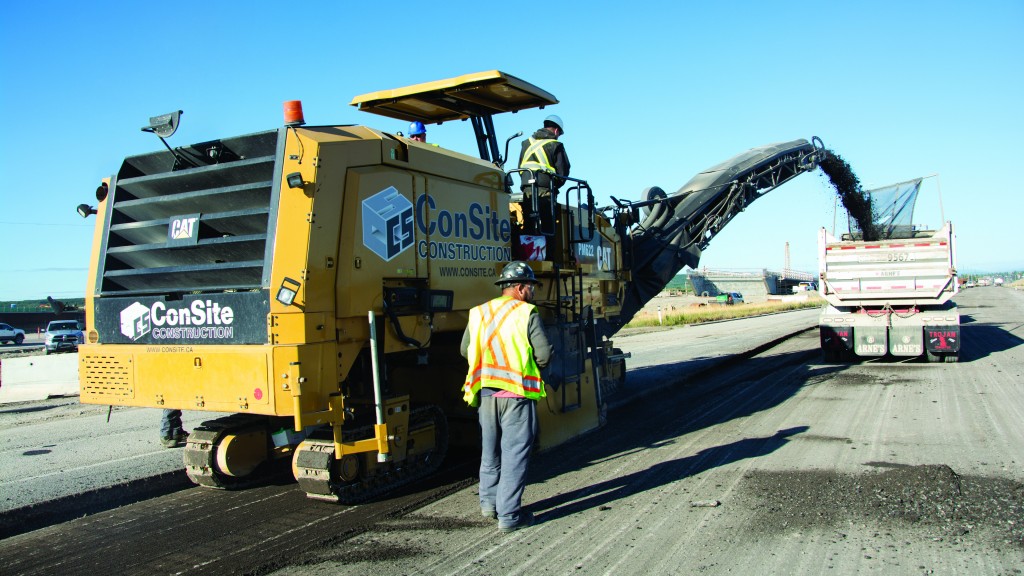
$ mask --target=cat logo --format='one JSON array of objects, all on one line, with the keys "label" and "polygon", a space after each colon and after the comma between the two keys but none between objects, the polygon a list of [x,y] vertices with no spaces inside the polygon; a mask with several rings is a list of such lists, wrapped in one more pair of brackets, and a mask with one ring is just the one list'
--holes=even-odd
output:
[{"label": "cat logo", "polygon": [[198,243],[200,214],[190,214],[170,217],[168,223],[168,235],[167,244],[169,247],[180,246],[193,246]]}]

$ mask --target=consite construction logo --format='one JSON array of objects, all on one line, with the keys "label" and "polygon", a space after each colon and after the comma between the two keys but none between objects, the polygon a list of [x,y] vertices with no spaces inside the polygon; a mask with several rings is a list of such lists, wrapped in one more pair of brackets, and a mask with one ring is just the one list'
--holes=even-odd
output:
[{"label": "consite construction logo", "polygon": [[[436,203],[435,198],[427,194],[417,195],[414,204],[394,187],[389,187],[362,201],[363,244],[387,263],[416,243],[419,258],[456,261],[503,262],[511,261],[511,224],[508,216],[502,215],[486,203],[472,202],[454,209]],[[493,275],[493,268],[485,265],[486,275]],[[417,243],[415,238],[416,229],[423,236]],[[470,275],[479,275],[466,271]]]},{"label": "consite construction logo", "polygon": [[179,308],[174,308],[161,301],[157,301],[148,306],[136,301],[120,311],[120,332],[134,342],[151,333],[154,340],[180,339],[229,339],[234,337],[234,309],[225,305],[209,300],[196,300]]},{"label": "consite construction logo", "polygon": [[391,186],[368,198],[362,202],[363,241],[365,246],[386,261],[390,261],[410,247],[414,241],[413,221],[414,223],[413,204],[395,188]]}]

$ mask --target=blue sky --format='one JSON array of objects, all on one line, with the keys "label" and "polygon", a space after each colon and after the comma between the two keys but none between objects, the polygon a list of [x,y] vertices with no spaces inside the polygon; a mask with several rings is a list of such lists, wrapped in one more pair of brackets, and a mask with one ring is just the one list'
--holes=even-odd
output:
[{"label": "blue sky", "polygon": [[[944,217],[956,225],[960,272],[1024,269],[1024,189],[1016,176],[1024,148],[1024,3],[1019,1],[807,3],[793,6],[769,2],[645,2],[628,4],[596,1],[505,5],[455,1],[443,3],[265,2],[192,2],[11,3],[0,23],[0,172],[7,183],[0,197],[0,300],[83,296],[93,224],[74,213],[76,204],[91,201],[100,179],[115,172],[125,156],[158,150],[159,140],[139,130],[152,115],[183,109],[182,126],[170,141],[174,146],[279,127],[283,100],[301,99],[308,124],[365,124],[388,131],[405,130],[404,123],[359,112],[347,105],[354,95],[495,68],[537,84],[560,99],[556,107],[495,118],[499,138],[536,129],[549,112],[563,117],[574,176],[587,179],[603,204],[609,197],[636,198],[652,184],[673,192],[701,170],[754,146],[816,136],[850,163],[867,189],[931,174],[919,197],[916,221],[938,227]],[[797,178],[751,205],[711,242],[700,263],[709,267],[744,270],[782,268],[787,241],[793,268],[815,271],[817,230],[834,226],[836,197],[819,171]],[[468,122],[427,127],[432,143],[476,154]]]}]

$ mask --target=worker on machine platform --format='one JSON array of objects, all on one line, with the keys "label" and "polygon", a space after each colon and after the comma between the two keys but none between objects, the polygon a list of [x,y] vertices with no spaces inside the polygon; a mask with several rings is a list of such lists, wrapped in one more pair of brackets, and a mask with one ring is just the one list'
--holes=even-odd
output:
[{"label": "worker on machine platform", "polygon": [[426,143],[426,130],[424,124],[419,121],[413,121],[409,127],[409,139],[425,143]]},{"label": "worker on machine platform", "polygon": [[[535,178],[539,200],[539,212],[543,220],[552,213],[552,203],[557,200],[557,193],[565,180],[557,176],[568,176],[570,172],[570,163],[563,144],[557,139],[565,133],[564,124],[559,116],[551,115],[544,120],[544,126],[535,132],[529,139],[523,141],[519,164],[520,169],[532,170]],[[521,173],[522,182],[521,186],[524,202],[529,202],[533,187],[529,184],[530,173]]]}]

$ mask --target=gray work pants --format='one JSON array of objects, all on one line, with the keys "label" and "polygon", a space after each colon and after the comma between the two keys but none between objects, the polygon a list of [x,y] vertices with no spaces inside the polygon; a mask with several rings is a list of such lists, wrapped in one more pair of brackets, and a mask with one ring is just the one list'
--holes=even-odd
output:
[{"label": "gray work pants", "polygon": [[182,414],[182,410],[172,409],[164,409],[162,414],[160,432],[162,438],[171,438],[181,432],[183,427],[181,418]]},{"label": "gray work pants", "polygon": [[537,430],[536,402],[525,398],[498,398],[480,395],[479,419],[482,435],[479,496],[482,510],[497,510],[499,527],[515,525],[519,522],[522,497],[525,489],[527,469]]}]

